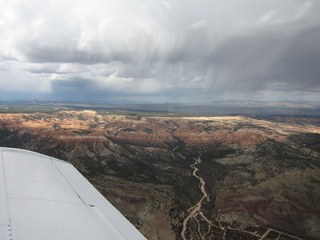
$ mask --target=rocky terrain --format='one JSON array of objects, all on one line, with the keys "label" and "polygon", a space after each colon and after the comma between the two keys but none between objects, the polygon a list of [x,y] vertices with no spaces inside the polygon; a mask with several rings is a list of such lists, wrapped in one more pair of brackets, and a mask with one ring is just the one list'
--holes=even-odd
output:
[{"label": "rocky terrain", "polygon": [[35,151],[69,161],[77,167],[98,189],[113,204],[149,239],[265,239],[320,239],[320,118],[312,117],[288,117],[282,116],[258,118],[241,116],[209,117],[173,117],[163,116],[113,115],[91,111],[62,111],[53,113],[0,114],[0,146],[17,147]]}]

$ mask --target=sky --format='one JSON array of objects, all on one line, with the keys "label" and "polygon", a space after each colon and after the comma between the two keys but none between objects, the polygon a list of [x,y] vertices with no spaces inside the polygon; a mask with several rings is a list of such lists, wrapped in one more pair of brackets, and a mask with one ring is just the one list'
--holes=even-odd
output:
[{"label": "sky", "polygon": [[0,0],[0,100],[54,99],[58,100],[97,103],[119,102],[182,103],[208,103],[219,100],[298,101],[320,101],[320,0],[223,0],[129,0]]}]

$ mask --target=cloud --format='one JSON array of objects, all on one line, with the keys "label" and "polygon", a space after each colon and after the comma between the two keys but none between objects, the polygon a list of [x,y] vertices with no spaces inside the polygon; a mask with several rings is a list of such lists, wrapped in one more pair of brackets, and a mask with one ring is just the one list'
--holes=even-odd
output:
[{"label": "cloud", "polygon": [[206,20],[200,20],[190,25],[190,28],[193,29],[202,28],[206,26]]},{"label": "cloud", "polygon": [[105,101],[117,97],[121,98],[158,101],[203,101],[236,96],[240,98],[258,98],[263,95],[276,98],[299,98],[299,93],[311,96],[320,89],[320,52],[317,44],[320,40],[320,18],[319,14],[320,4],[315,1],[294,0],[288,1],[264,0],[258,2],[253,0],[240,0],[235,2],[211,0],[195,1],[187,0],[159,1],[137,0],[128,1],[122,0],[80,0],[76,2],[69,0],[30,1],[12,0],[1,3],[0,22],[0,82],[3,86],[1,91],[14,92],[17,88],[20,95],[27,96],[23,91],[30,92],[32,96],[43,95],[54,96],[61,99],[72,98]]},{"label": "cloud", "polygon": [[232,37],[226,41],[212,54],[211,59],[214,65],[220,66],[220,82],[222,89],[228,85],[230,90],[251,91],[264,89],[277,90],[292,90],[309,91],[320,90],[320,83],[319,79],[320,73],[320,51],[317,47],[320,37],[320,26],[297,30],[295,26],[286,26],[286,32],[282,27],[276,28],[264,29],[263,32],[258,31],[250,35]]}]

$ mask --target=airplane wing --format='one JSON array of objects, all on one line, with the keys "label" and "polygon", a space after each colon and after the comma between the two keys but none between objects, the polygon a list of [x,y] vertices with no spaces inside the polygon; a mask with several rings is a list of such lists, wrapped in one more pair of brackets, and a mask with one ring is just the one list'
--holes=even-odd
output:
[{"label": "airplane wing", "polygon": [[138,240],[145,239],[141,233],[109,202],[69,163],[44,155],[24,150],[7,148],[0,148],[0,240],[112,240]]}]

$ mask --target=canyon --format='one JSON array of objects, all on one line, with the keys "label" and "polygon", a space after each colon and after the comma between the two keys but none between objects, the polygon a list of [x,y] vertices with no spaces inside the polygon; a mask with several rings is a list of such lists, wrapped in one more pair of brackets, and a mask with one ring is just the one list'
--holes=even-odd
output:
[{"label": "canyon", "polygon": [[92,110],[73,111],[23,113],[0,113],[0,147],[15,147],[32,150],[71,162],[93,185],[149,239],[258,239],[320,239],[320,139],[320,117],[272,116],[185,116],[122,114],[116,114]]}]

